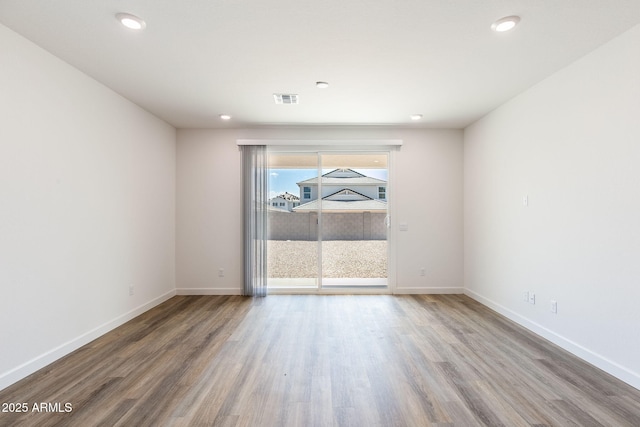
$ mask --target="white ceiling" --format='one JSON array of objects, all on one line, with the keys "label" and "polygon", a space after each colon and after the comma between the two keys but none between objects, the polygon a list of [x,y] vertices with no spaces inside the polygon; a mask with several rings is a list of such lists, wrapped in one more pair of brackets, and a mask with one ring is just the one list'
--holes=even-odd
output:
[{"label": "white ceiling", "polygon": [[[377,124],[414,125],[408,115],[416,113],[425,115],[419,126],[460,128],[468,125],[512,97],[640,22],[640,0],[180,0],[0,0],[1,22],[176,127],[230,127],[275,124]],[[137,33],[122,27],[114,16],[121,11],[141,16],[148,23],[145,31]],[[511,33],[496,34],[489,29],[495,19],[514,14],[521,16],[521,24]],[[300,105],[275,105],[272,93],[299,93]],[[314,86],[316,81],[329,81],[331,87],[321,90]],[[233,115],[231,122],[222,122],[218,117],[222,112]]]}]

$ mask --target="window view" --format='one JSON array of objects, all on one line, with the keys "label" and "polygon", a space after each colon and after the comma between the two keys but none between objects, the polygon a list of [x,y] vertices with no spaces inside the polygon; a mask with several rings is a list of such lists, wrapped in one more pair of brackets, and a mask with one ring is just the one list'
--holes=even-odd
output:
[{"label": "window view", "polygon": [[268,275],[270,288],[314,288],[378,286],[387,286],[387,230],[386,226],[387,206],[386,194],[388,170],[386,154],[327,154],[319,155],[315,153],[302,155],[274,154],[269,155],[269,176]]},{"label": "window view", "polygon": [[[318,155],[314,154],[269,154],[269,194],[268,227],[267,261],[268,284],[269,288],[299,288],[318,289],[319,280],[318,213],[302,214],[297,211],[311,199],[311,187],[298,184],[305,180],[318,174]],[[272,204],[276,201],[285,200],[290,202],[284,206]]]}]

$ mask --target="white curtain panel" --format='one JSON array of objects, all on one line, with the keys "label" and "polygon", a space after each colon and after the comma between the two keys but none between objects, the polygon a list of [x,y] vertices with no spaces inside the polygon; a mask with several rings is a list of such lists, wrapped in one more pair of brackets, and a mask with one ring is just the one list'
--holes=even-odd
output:
[{"label": "white curtain panel", "polygon": [[247,296],[266,296],[267,292],[267,214],[266,205],[268,197],[268,173],[266,145],[243,145],[242,149],[243,169],[243,199],[244,221],[244,279],[243,294]]}]

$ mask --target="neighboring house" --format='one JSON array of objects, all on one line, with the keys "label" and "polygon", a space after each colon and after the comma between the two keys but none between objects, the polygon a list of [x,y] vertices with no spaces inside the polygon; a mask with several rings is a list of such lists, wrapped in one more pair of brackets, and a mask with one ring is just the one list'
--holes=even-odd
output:
[{"label": "neighboring house", "polygon": [[[321,233],[322,240],[385,240],[387,235],[387,206],[386,195],[387,181],[370,177],[349,169],[336,169],[321,176],[321,191],[322,197],[318,200],[318,178],[313,178],[299,182],[301,199],[288,193],[269,200],[269,215],[268,238],[272,240],[317,240]],[[281,203],[291,201],[300,205],[287,210]],[[322,213],[322,223],[319,222],[319,207]]]},{"label": "neighboring house", "polygon": [[[351,189],[343,189],[339,191],[322,198],[321,205],[323,212],[343,212],[347,213],[366,212],[386,212],[387,208],[387,203],[383,200],[371,198],[355,191]],[[317,199],[301,205],[293,210],[295,212],[304,212],[317,211],[319,207]]]},{"label": "neighboring house", "polygon": [[[323,211],[342,212],[361,212],[365,211],[376,212],[387,212],[386,196],[387,182],[383,180],[366,176],[351,169],[336,169],[321,176],[321,201]],[[293,209],[294,212],[316,211],[318,207],[318,178],[314,177],[297,183],[300,189],[300,199],[301,205]]]},{"label": "neighboring house", "polygon": [[284,193],[273,198],[269,199],[268,203],[269,207],[284,210],[291,212],[294,208],[300,205],[300,200],[297,196],[287,192]]}]

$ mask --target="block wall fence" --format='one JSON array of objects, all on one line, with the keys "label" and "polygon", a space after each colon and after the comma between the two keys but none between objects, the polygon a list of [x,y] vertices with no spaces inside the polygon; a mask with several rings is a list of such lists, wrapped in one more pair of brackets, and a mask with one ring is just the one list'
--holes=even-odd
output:
[{"label": "block wall fence", "polygon": [[[386,240],[387,232],[385,221],[386,213],[359,212],[357,213],[322,213],[323,240]],[[268,211],[268,240],[299,240],[312,241],[318,239],[318,214],[314,212],[307,213]]]}]

